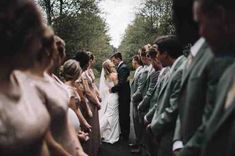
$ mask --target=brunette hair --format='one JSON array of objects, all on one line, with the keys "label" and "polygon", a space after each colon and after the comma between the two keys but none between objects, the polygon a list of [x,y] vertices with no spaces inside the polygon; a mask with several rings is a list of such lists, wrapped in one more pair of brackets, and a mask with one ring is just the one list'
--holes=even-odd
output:
[{"label": "brunette hair", "polygon": [[0,3],[0,44],[2,49],[0,58],[6,58],[10,57],[15,56],[22,53],[27,54],[34,52],[36,53],[39,49],[38,48],[40,44],[40,39],[42,32],[43,28],[42,21],[42,17],[40,12],[35,3],[31,0],[1,0]]},{"label": "brunette hair", "polygon": [[156,39],[154,43],[155,44],[159,47],[158,48],[159,53],[167,52],[169,56],[173,58],[178,58],[181,54],[182,56],[182,53],[183,49],[181,44],[175,35],[165,35],[167,36],[162,36]]}]

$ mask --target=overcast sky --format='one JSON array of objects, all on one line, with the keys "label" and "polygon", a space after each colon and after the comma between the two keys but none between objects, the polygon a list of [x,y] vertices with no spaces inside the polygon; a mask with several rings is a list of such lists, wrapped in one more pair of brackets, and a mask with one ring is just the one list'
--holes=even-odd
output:
[{"label": "overcast sky", "polygon": [[133,20],[135,16],[135,12],[136,10],[139,6],[142,0],[104,0],[100,2],[100,7],[103,13],[103,17],[104,17],[108,25],[109,29],[109,34],[111,38],[111,44],[117,47],[120,45],[121,40],[126,28],[127,28],[128,24],[130,24]]}]

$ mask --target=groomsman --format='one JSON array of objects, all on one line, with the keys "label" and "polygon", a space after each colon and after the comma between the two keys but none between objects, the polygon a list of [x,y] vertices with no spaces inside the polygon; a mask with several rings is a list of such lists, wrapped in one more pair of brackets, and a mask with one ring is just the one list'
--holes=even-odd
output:
[{"label": "groomsman", "polygon": [[130,86],[128,78],[130,74],[130,71],[127,65],[122,61],[122,57],[121,53],[115,53],[112,57],[111,55],[111,60],[117,68],[118,76],[118,84],[113,87],[110,91],[113,93],[118,93],[119,99],[119,119],[121,130],[121,138],[122,138],[126,141],[130,140],[129,139],[130,125]]},{"label": "groomsman", "polygon": [[178,106],[176,102],[180,88],[182,74],[184,65],[185,65],[186,57],[182,55],[182,49],[181,45],[175,36],[164,36],[156,40],[155,44],[157,45],[158,54],[158,58],[164,66],[171,66],[170,72],[168,74],[168,81],[162,89],[161,91],[163,95],[161,99],[157,101],[158,109],[156,109],[153,118],[151,122],[152,123],[148,125],[147,129],[151,131],[155,138],[159,143],[158,152],[157,156],[162,156],[171,155],[172,151],[172,140],[174,132],[175,123],[177,116],[177,110]]},{"label": "groomsman", "polygon": [[142,100],[138,105],[138,111],[144,113],[145,115],[149,108],[150,100],[152,96],[155,89],[155,86],[158,80],[158,78],[161,68],[162,70],[162,66],[161,64],[158,60],[156,55],[153,55],[158,52],[153,48],[150,48],[147,53],[147,57],[149,58],[150,62],[150,70],[147,77],[145,85],[144,95]]},{"label": "groomsman", "polygon": [[132,59],[132,66],[135,71],[132,83],[131,84],[131,96],[135,93],[138,87],[138,84],[140,76],[142,72],[143,66],[143,64],[139,55],[135,55]]},{"label": "groomsman", "polygon": [[[143,64],[141,60],[140,55],[135,55],[132,59],[132,66],[135,71],[134,75],[133,80],[131,83],[131,98],[132,96],[136,91],[138,87],[139,81],[142,79],[140,78],[143,70]],[[137,109],[136,105],[134,105],[133,101],[131,101],[130,116],[131,122],[130,133],[131,135],[131,132],[134,133],[132,136],[134,140],[134,142],[132,141],[134,144],[129,144],[133,149],[132,148],[132,152],[139,152],[139,148],[137,144],[136,143],[136,135],[135,137],[134,123],[133,118],[138,115],[136,115],[137,113]]]},{"label": "groomsman", "polygon": [[139,146],[141,142],[142,135],[143,129],[143,123],[141,119],[140,121],[140,116],[138,111],[137,108],[138,104],[140,103],[144,96],[145,95],[144,92],[147,80],[148,74],[150,70],[150,61],[148,57],[147,56],[147,50],[150,48],[148,47],[150,46],[146,45],[141,49],[140,53],[140,57],[142,62],[144,66],[142,69],[142,71],[138,81],[138,85],[137,89],[134,94],[133,92],[132,98],[133,108],[133,116],[134,126],[136,137],[136,144],[138,145],[137,148],[134,149],[133,152],[135,151],[139,152],[140,151],[140,147]]},{"label": "groomsman", "polygon": [[[204,156],[220,156],[222,155],[227,156],[231,156],[235,155],[234,145],[235,141],[235,137],[234,133],[235,127],[235,115],[234,117],[235,109],[235,66],[234,62],[235,52],[235,33],[234,29],[235,25],[235,4],[233,0],[210,0],[212,1],[199,0],[198,5],[196,12],[198,19],[200,23],[201,34],[205,37],[211,47],[215,57],[226,62],[229,60],[233,60],[233,65],[230,66],[223,75],[221,79],[217,88],[216,100],[216,104],[212,114],[208,122],[204,124],[205,132],[202,136],[203,147],[202,154]],[[215,68],[221,68],[221,63],[220,65]],[[202,145],[200,141],[198,145]]]},{"label": "groomsman", "polygon": [[[207,83],[208,79],[206,74],[209,73],[209,69],[211,62],[213,58],[213,55],[203,38],[201,38],[194,47],[191,51],[193,52],[188,59],[189,60],[186,65],[183,75],[182,86],[181,91],[179,97],[179,113],[181,118],[178,118],[177,124],[175,130],[173,149],[176,156],[179,151],[183,146],[183,144],[187,143],[188,139],[185,139],[187,135],[186,134],[192,131],[194,126],[198,127],[200,124],[195,121],[201,121],[201,119],[196,119],[197,114],[201,114],[200,112],[204,109],[199,105],[203,105],[206,101]],[[193,15],[192,13],[194,0],[173,0],[173,18],[176,29],[177,36],[180,40],[184,47],[195,43],[199,39],[198,26],[193,19]],[[182,131],[180,122],[183,122],[182,127],[187,128],[188,132],[186,130]],[[183,104],[192,106],[185,109]],[[183,117],[184,113],[188,117]],[[190,108],[194,111],[188,110]],[[185,118],[183,121],[182,118]],[[200,111],[197,109],[201,109]]]},{"label": "groomsman", "polygon": [[[200,147],[203,128],[203,122],[205,123],[210,117],[215,104],[216,97],[215,93],[219,79],[227,68],[229,66],[233,63],[233,59],[225,55],[223,56],[212,53],[204,38],[200,38],[194,45],[191,49],[186,66],[184,76],[183,74],[182,87],[179,99],[179,120],[181,125],[178,125],[175,139],[181,140],[184,147],[180,152],[180,155],[200,155],[200,150],[199,145]],[[219,36],[220,30],[216,30],[211,27],[204,23],[200,33],[204,36],[210,45],[210,41],[214,42],[216,38],[215,34]],[[195,14],[194,15],[195,20],[199,20],[201,22],[205,22],[205,18],[199,19],[202,12],[200,12],[199,8],[200,6],[198,2],[196,2],[194,10]],[[180,142],[176,142],[173,148],[178,147]],[[209,36],[209,41],[208,38],[208,34]],[[219,42],[216,43],[219,45]],[[221,37],[219,40],[221,41]]]}]

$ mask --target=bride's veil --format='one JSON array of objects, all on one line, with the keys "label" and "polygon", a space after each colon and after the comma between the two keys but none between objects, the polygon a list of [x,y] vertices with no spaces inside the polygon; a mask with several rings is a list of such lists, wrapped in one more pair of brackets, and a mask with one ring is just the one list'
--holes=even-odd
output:
[{"label": "bride's veil", "polygon": [[109,89],[106,83],[105,74],[104,68],[102,68],[100,79],[99,88],[100,95],[102,99],[102,101],[109,92]]},{"label": "bride's veil", "polygon": [[102,100],[101,105],[101,110],[99,112],[99,116],[101,117],[105,111],[107,106],[106,107],[107,103],[106,101],[109,93],[109,87],[107,85],[105,77],[105,72],[103,67],[102,69],[100,79],[99,88],[99,92]]}]

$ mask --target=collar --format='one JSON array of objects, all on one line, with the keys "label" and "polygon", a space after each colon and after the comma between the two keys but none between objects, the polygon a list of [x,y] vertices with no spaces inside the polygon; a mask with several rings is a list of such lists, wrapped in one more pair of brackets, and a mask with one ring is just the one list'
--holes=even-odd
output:
[{"label": "collar", "polygon": [[191,47],[190,52],[191,50],[191,54],[194,58],[196,56],[201,48],[205,42],[205,38],[202,37]]},{"label": "collar", "polygon": [[118,69],[123,62],[122,60],[118,65],[117,67]]},{"label": "collar", "polygon": [[140,72],[139,71],[142,67],[143,66],[139,66],[136,70],[136,72]]}]

